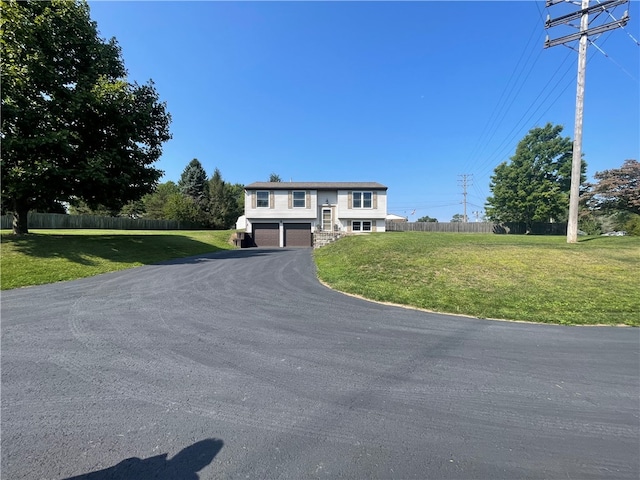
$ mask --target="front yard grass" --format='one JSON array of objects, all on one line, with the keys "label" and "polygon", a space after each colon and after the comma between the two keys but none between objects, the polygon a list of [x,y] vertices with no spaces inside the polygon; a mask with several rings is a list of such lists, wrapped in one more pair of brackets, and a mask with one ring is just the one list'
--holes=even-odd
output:
[{"label": "front yard grass", "polygon": [[565,237],[403,232],[388,232],[376,234],[348,237],[314,252],[319,278],[333,288],[379,301],[408,305],[433,311],[469,315],[478,317],[564,324],[609,324],[640,325],[640,237],[603,237],[583,238],[578,244],[568,245]]},{"label": "front yard grass", "polygon": [[165,260],[233,248],[229,241],[233,231],[141,231],[119,230],[33,230],[31,234],[23,236],[14,236],[9,230],[0,231],[1,238],[0,253],[0,289],[8,289],[74,279],[159,262]]},{"label": "front yard grass", "polygon": [[[334,288],[374,300],[407,305],[434,311],[492,318],[564,324],[619,324],[640,326],[640,237],[604,237],[584,238],[576,245],[568,245],[564,237],[402,232],[385,233],[348,237],[314,252],[319,278]],[[8,231],[1,231],[0,262],[0,288],[7,289],[74,279],[172,259],[233,248],[229,241],[233,231],[165,231],[35,230],[30,236],[14,236]]]}]

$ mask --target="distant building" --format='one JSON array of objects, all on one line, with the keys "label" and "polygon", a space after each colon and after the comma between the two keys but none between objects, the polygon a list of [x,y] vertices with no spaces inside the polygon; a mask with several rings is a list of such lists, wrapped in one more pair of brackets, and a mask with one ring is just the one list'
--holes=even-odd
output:
[{"label": "distant building", "polygon": [[394,214],[388,214],[386,217],[386,221],[397,222],[407,222],[408,220],[408,218],[406,217]]}]

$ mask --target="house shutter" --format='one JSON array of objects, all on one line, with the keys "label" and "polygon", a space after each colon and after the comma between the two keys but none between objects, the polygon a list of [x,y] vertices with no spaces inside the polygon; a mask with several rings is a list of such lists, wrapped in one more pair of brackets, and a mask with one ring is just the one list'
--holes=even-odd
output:
[{"label": "house shutter", "polygon": [[374,191],[372,194],[372,205],[373,209],[377,209],[377,192]]},{"label": "house shutter", "polygon": [[288,194],[288,208],[291,209],[292,209],[292,191],[289,191]]},{"label": "house shutter", "polygon": [[254,191],[252,191],[250,195],[251,195],[251,207],[252,209],[256,209],[256,192]]},{"label": "house shutter", "polygon": [[275,198],[274,191],[270,191],[270,208],[273,209],[275,208]]},{"label": "house shutter", "polygon": [[348,232],[352,232],[352,220],[348,220],[347,229]]},{"label": "house shutter", "polygon": [[372,221],[372,232],[376,232],[377,230],[377,223],[376,221]]},{"label": "house shutter", "polygon": [[307,209],[310,209],[311,207],[311,198],[310,191],[306,191],[306,197],[305,204]]},{"label": "house shutter", "polygon": [[350,191],[348,193],[348,204],[347,208],[350,209],[352,209],[353,199],[353,193],[354,192]]}]

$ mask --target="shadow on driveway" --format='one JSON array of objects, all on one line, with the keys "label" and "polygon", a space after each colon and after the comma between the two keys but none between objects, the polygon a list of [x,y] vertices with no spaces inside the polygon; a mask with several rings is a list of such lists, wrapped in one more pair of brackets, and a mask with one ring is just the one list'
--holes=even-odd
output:
[{"label": "shadow on driveway", "polygon": [[144,480],[148,479],[161,480],[198,480],[200,476],[196,473],[210,464],[223,447],[223,441],[218,439],[205,439],[185,448],[168,461],[166,453],[145,459],[135,457],[126,459],[111,467],[98,471],[67,478],[66,480]]}]

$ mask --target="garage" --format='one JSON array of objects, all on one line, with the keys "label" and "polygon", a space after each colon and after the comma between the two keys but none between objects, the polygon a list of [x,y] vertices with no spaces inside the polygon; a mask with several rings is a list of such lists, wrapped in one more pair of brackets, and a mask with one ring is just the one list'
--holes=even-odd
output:
[{"label": "garage", "polygon": [[259,247],[280,247],[279,228],[279,223],[256,223],[252,225],[252,234],[255,245]]},{"label": "garage", "polygon": [[311,227],[311,223],[284,223],[284,246],[289,247],[312,247]]}]

